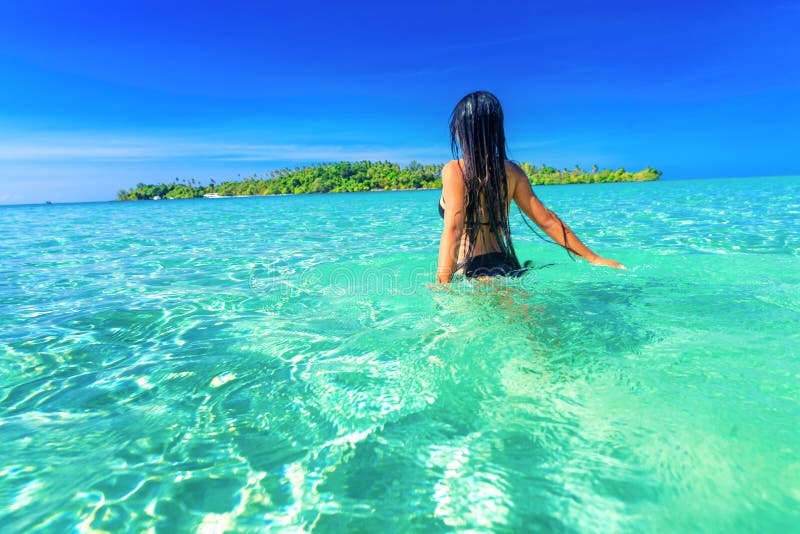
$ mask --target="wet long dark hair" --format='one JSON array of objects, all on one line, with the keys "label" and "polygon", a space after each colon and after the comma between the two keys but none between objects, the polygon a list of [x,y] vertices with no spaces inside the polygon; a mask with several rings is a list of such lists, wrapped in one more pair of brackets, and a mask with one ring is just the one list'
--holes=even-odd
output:
[{"label": "wet long dark hair", "polygon": [[462,171],[466,191],[465,206],[465,229],[468,245],[465,255],[465,262],[473,257],[476,240],[482,223],[487,223],[509,265],[516,269],[521,267],[512,243],[509,223],[507,202],[508,192],[506,170],[506,146],[503,111],[499,101],[493,94],[485,91],[477,91],[467,95],[458,102],[451,116],[450,126],[451,146],[454,159],[463,159]]}]

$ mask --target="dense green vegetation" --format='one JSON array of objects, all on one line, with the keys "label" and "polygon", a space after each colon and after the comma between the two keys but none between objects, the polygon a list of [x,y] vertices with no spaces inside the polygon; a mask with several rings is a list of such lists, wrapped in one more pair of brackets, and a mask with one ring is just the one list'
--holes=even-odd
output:
[{"label": "dense green vegetation", "polygon": [[[320,164],[290,169],[279,169],[262,176],[253,175],[242,180],[228,181],[217,184],[213,179],[205,186],[193,179],[155,185],[138,184],[129,190],[121,190],[118,194],[118,200],[138,200],[159,198],[195,198],[210,194],[222,196],[240,196],[386,190],[427,189],[441,188],[441,164],[425,165],[413,161],[405,166],[387,162],[360,161]],[[649,168],[633,173],[620,169],[613,171],[594,167],[590,173],[579,168],[559,170],[545,165],[537,167],[529,163],[519,163],[534,184],[554,184],[587,183],[657,180],[662,175],[660,171]]]},{"label": "dense green vegetation", "polygon": [[662,175],[661,171],[648,167],[637,172],[629,172],[621,168],[616,170],[600,169],[595,165],[590,171],[584,171],[577,164],[572,170],[566,169],[560,170],[544,165],[538,168],[530,163],[523,162],[518,164],[528,176],[534,185],[549,185],[583,183],[598,183],[644,181],[650,181],[657,180]]}]

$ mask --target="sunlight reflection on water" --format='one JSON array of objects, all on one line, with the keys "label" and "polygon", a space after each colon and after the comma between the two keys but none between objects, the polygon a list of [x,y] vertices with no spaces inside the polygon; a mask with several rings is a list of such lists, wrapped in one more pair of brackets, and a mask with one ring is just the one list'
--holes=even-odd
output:
[{"label": "sunlight reflection on water", "polygon": [[0,474],[0,524],[7,530],[267,529],[380,530],[546,530],[785,529],[800,525],[800,484],[797,383],[800,309],[799,222],[775,199],[800,198],[800,182],[791,178],[551,187],[536,190],[592,247],[631,266],[625,273],[571,262],[563,252],[539,241],[511,214],[519,256],[542,267],[511,283],[479,284],[461,281],[447,289],[432,284],[440,231],[435,191],[149,203],[0,208],[0,220],[10,237],[0,244],[0,355],[0,452],[6,460]]}]

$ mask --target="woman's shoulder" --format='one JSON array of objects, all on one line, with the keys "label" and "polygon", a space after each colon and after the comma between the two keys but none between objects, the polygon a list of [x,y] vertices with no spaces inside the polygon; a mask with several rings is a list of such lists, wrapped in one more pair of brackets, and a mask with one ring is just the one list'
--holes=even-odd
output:
[{"label": "woman's shoulder", "polygon": [[452,160],[443,166],[441,173],[443,179],[447,179],[454,176],[463,177],[463,165],[461,160]]},{"label": "woman's shoulder", "polygon": [[519,175],[520,173],[524,173],[520,167],[515,162],[510,160],[506,160],[505,165],[506,170],[507,174]]},{"label": "woman's shoulder", "polygon": [[451,172],[455,170],[459,170],[460,171],[463,165],[462,160],[452,160],[444,164],[442,169],[442,173],[447,172]]}]

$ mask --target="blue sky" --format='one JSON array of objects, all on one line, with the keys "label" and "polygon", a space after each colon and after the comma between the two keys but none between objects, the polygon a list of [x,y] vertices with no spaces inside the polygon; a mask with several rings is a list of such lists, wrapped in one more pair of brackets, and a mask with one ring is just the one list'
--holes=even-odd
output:
[{"label": "blue sky", "polygon": [[462,95],[479,88],[495,92],[504,105],[511,158],[557,166],[658,167],[670,178],[800,174],[800,36],[800,1],[503,2],[237,2],[221,3],[126,1],[80,2],[28,0],[0,7],[0,203],[113,199],[120,188],[177,177],[222,180],[310,162],[360,159],[437,162],[449,159],[448,117]]}]

